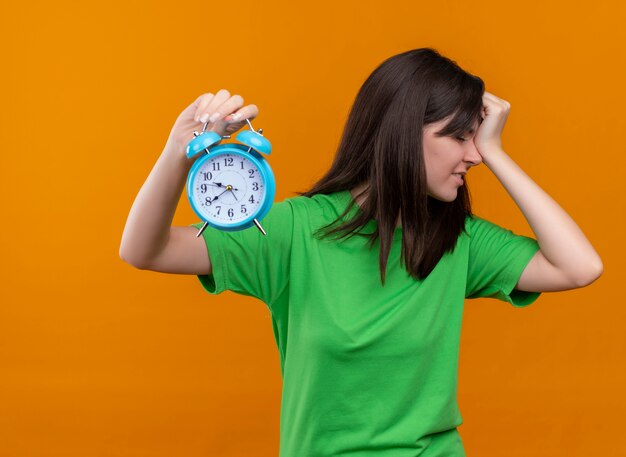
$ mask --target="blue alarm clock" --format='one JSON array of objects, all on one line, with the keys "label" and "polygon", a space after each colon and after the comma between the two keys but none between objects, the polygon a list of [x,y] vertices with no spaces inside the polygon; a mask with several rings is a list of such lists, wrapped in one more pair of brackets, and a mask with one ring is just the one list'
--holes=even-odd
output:
[{"label": "blue alarm clock", "polygon": [[269,155],[271,151],[271,143],[262,134],[262,128],[255,132],[249,119],[245,119],[251,130],[240,131],[235,138],[239,143],[218,144],[225,138],[230,138],[229,134],[223,137],[216,133],[206,131],[208,123],[204,124],[202,132],[193,131],[194,137],[189,143],[186,152],[187,157],[191,158],[206,151],[206,154],[195,162],[189,172],[186,186],[188,198],[193,210],[205,223],[196,235],[200,236],[207,226],[226,231],[242,230],[254,225],[266,236],[266,232],[260,223],[272,206],[276,187],[274,175],[267,161],[260,153]]}]

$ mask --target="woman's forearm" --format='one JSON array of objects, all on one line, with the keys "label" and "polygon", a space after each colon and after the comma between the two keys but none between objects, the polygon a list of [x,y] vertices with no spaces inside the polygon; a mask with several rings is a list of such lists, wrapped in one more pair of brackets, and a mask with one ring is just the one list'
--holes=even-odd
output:
[{"label": "woman's forearm", "polygon": [[176,150],[177,146],[172,143],[167,143],[162,153],[139,192],[132,206],[123,232],[119,254],[127,262],[139,268],[146,264],[164,248],[169,238],[172,221],[189,171],[193,161],[186,158],[183,152]]},{"label": "woman's forearm", "polygon": [[491,150],[483,155],[483,162],[495,175],[521,210],[535,235],[543,255],[556,267],[572,279],[583,281],[589,278],[594,278],[601,274],[603,267],[601,259],[581,230],[571,217],[514,162],[500,147],[496,150]]}]

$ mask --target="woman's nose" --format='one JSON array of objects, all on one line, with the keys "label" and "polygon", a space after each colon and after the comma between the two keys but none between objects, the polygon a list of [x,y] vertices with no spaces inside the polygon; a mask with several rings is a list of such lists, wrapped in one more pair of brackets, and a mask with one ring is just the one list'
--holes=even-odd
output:
[{"label": "woman's nose", "polygon": [[474,165],[478,165],[482,163],[483,159],[473,141],[468,141],[469,144],[465,154],[464,160],[473,164]]}]

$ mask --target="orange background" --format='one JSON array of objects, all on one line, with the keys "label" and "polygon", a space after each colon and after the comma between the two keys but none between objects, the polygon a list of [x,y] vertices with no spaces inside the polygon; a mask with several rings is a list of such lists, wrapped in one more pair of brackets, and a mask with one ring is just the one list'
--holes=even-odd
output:
[{"label": "orange background", "polygon": [[[3,2],[0,11],[0,36],[2,47],[0,194],[2,209],[0,315],[0,457],[61,456],[109,456],[124,457],[277,456],[281,379],[269,312],[261,301],[227,292],[215,298],[205,293],[195,277],[136,270],[117,255],[125,220],[136,195],[158,157],[178,114],[200,94],[225,88],[261,109],[254,128],[262,128],[274,147],[270,161],[278,181],[277,202],[309,187],[330,165],[350,106],[362,82],[384,58],[412,48],[432,46],[484,80],[487,90],[513,105],[502,137],[505,151],[574,218],[603,259],[605,273],[588,288],[542,295],[533,305],[522,310],[492,299],[466,300],[459,375],[459,403],[465,424],[459,427],[468,456],[626,456],[623,441],[625,331],[626,308],[617,290],[625,272],[624,249],[626,148],[623,2],[500,2],[339,1],[306,3],[237,1],[233,2]],[[476,213],[521,234],[533,236],[526,220],[493,174],[482,164],[468,177]],[[187,225],[197,221],[183,193],[173,224]]]}]

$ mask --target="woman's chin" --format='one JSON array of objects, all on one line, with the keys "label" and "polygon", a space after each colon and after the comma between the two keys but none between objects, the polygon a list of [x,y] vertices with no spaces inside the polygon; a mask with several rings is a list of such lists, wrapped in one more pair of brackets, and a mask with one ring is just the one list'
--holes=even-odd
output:
[{"label": "woman's chin", "polygon": [[441,193],[433,193],[429,192],[428,195],[437,200],[445,202],[451,202],[455,201],[458,195],[458,187],[457,189],[452,191],[445,194]]}]

